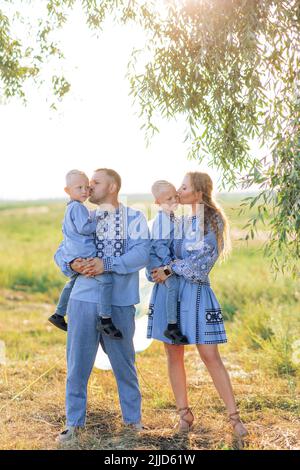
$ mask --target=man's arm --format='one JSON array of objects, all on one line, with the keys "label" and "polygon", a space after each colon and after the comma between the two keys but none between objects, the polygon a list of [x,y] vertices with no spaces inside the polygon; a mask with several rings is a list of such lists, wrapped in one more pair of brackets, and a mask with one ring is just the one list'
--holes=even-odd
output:
[{"label": "man's arm", "polygon": [[85,268],[90,260],[91,259],[86,259],[78,258],[74,259],[66,255],[64,251],[64,242],[62,241],[57,250],[54,256],[54,259],[58,267],[59,267],[63,274],[69,277],[73,276],[76,273],[84,273]]}]

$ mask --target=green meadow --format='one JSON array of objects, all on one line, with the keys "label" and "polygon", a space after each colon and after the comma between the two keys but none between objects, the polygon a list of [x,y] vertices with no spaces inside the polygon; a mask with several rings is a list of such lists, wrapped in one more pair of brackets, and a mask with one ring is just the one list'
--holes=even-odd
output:
[{"label": "green meadow", "polygon": [[[56,449],[55,437],[64,424],[65,344],[66,336],[47,321],[54,308],[65,279],[54,263],[53,255],[62,238],[61,227],[65,205],[64,201],[2,202],[0,208],[0,399],[1,449]],[[233,249],[228,261],[215,265],[210,277],[213,288],[222,306],[226,321],[228,344],[220,346],[221,355],[230,374],[239,408],[250,433],[249,439],[243,444],[246,449],[300,449],[299,427],[300,323],[300,284],[286,275],[272,275],[269,260],[263,257],[262,246],[268,235],[267,228],[259,224],[257,238],[246,242],[244,226],[252,213],[239,214],[240,195],[223,194],[218,197],[230,220]],[[154,342],[147,350],[137,355],[137,365],[143,396],[144,421],[148,428],[141,436],[130,435],[122,427],[115,382],[111,371],[94,370],[90,379],[87,425],[74,448],[81,449],[230,449],[237,448],[226,420],[226,410],[194,348],[187,347],[186,360],[190,399],[196,418],[196,423],[191,433],[185,437],[177,435],[173,428],[177,418],[168,379],[162,344]],[[140,195],[129,198],[129,204],[149,206],[150,198]],[[146,301],[141,306],[146,312]]]}]

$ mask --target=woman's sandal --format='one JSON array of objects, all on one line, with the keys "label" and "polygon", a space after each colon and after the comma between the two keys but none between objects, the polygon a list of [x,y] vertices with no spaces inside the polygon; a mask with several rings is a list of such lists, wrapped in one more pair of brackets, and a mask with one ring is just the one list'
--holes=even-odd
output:
[{"label": "woman's sandal", "polygon": [[[180,417],[179,424],[175,427],[178,427],[178,431],[181,432],[188,432],[191,430],[193,423],[194,419],[194,415],[189,407],[184,407],[186,408],[180,408],[176,411],[179,413]],[[187,415],[190,415],[190,419],[187,419]]]},{"label": "woman's sandal", "polygon": [[[237,410],[236,412],[229,414],[229,421],[230,421],[232,425],[234,430],[234,434],[238,437],[241,438],[245,437],[249,434],[247,430],[243,424],[240,418],[239,413]],[[237,430],[236,427],[239,423],[241,425],[239,430]]]}]

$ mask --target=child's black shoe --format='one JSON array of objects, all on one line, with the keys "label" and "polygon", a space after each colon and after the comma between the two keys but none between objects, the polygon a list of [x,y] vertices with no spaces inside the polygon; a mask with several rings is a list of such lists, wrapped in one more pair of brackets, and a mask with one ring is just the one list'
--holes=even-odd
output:
[{"label": "child's black shoe", "polygon": [[64,330],[62,331],[67,331],[67,324],[63,316],[56,314],[54,314],[47,319],[54,325],[60,329]]},{"label": "child's black shoe", "polygon": [[184,335],[182,333],[175,323],[174,325],[170,324],[169,324],[167,329],[164,331],[164,335],[169,339],[173,341],[174,344],[185,345],[185,344],[189,344],[187,337]]},{"label": "child's black shoe", "polygon": [[116,328],[113,323],[111,319],[112,318],[104,318],[106,319],[99,318],[97,322],[97,330],[104,334],[112,339],[119,340],[123,338],[121,331]]}]

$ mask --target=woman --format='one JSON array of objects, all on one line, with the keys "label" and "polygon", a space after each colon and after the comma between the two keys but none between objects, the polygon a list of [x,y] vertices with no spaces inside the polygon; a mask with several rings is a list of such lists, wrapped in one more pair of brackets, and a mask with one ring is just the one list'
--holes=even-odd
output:
[{"label": "woman", "polygon": [[[178,275],[180,280],[178,300],[178,325],[191,344],[195,344],[202,360],[208,369],[218,393],[225,403],[235,434],[241,438],[249,434],[240,419],[237,409],[229,376],[220,357],[217,344],[227,342],[221,308],[210,286],[208,275],[213,266],[220,255],[224,257],[229,250],[228,224],[224,213],[214,200],[212,195],[213,185],[211,179],[207,173],[194,172],[187,173],[178,192],[180,205],[189,205],[192,211],[192,217],[182,217],[179,222],[179,232],[181,236],[174,239],[174,260],[169,265],[156,269],[151,272],[155,285],[151,296],[148,329],[148,336],[163,341],[167,357],[169,376],[180,418],[179,423],[179,431],[188,431],[193,424],[194,416],[188,405],[186,378],[184,363],[184,346],[174,344],[163,335],[166,326],[165,299],[166,289],[163,283],[168,275]],[[199,241],[201,210],[204,217],[204,239]]]}]

